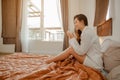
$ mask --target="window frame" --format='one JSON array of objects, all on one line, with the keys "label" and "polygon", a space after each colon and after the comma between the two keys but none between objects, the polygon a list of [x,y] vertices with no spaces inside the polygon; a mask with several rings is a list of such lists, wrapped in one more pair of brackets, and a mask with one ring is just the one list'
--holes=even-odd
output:
[{"label": "window frame", "polygon": [[[29,28],[29,30],[39,30],[40,32],[41,39],[39,40],[46,41],[44,39],[45,36],[44,36],[45,30],[61,30],[63,34],[64,37],[64,32],[62,27],[55,27],[55,26],[54,27],[44,27],[44,0],[41,0],[41,11],[40,11],[40,16],[39,17],[40,17],[40,25],[39,28],[37,28],[35,27],[35,28]],[[55,41],[59,41],[59,40],[55,40]],[[37,40],[37,38],[35,40]],[[29,15],[29,13],[28,14]],[[30,38],[30,36],[29,37]],[[37,17],[38,17],[38,16]],[[48,41],[49,41],[49,40]],[[51,41],[51,40],[50,40]],[[54,41],[54,40],[53,41]],[[62,41],[63,41],[63,40]]]}]

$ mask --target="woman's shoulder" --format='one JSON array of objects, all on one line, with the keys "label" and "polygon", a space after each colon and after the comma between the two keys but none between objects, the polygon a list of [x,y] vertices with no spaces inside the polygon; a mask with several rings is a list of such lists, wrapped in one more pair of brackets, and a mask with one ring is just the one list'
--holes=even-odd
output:
[{"label": "woman's shoulder", "polygon": [[91,31],[95,30],[94,29],[93,27],[86,27],[86,30]]},{"label": "woman's shoulder", "polygon": [[86,27],[86,28],[81,36],[82,37],[90,37],[91,39],[94,38],[98,37],[96,31],[95,33],[95,29],[90,27]]},{"label": "woman's shoulder", "polygon": [[84,33],[87,34],[94,34],[95,30],[94,29],[90,27],[86,27]]}]

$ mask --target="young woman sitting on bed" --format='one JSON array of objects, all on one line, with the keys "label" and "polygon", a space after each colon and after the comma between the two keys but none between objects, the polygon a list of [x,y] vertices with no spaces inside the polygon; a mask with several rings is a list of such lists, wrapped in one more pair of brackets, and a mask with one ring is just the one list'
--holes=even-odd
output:
[{"label": "young woman sitting on bed", "polygon": [[74,33],[70,33],[68,30],[67,34],[69,38],[69,44],[70,44],[69,48],[68,48],[62,52],[58,55],[46,61],[46,63],[49,63],[58,61],[63,60],[67,58],[71,55],[79,61],[80,63],[93,68],[100,70],[104,69],[103,68],[102,53],[100,51],[100,47],[99,40],[97,35],[93,29],[89,27],[87,27],[88,25],[87,17],[83,14],[79,14],[74,17],[74,21],[75,29],[78,30],[76,31],[80,33],[81,30],[81,33],[82,31],[81,36],[80,35],[78,36],[82,38],[80,39],[82,40],[78,39],[79,43],[78,44],[76,37],[72,34]]}]

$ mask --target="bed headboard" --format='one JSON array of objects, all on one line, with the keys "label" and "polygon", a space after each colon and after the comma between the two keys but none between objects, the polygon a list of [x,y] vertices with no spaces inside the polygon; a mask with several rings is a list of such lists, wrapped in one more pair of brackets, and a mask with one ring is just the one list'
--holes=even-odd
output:
[{"label": "bed headboard", "polygon": [[98,26],[97,27],[97,32],[98,36],[111,36],[112,34],[112,18],[109,19]]}]

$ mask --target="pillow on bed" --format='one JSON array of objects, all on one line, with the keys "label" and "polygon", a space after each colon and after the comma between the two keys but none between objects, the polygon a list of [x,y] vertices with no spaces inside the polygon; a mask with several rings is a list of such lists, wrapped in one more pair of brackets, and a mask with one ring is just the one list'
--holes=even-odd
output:
[{"label": "pillow on bed", "polygon": [[[107,46],[106,49],[104,49],[104,54],[103,54],[103,62],[104,62],[104,67],[107,72],[110,72],[113,68],[117,66],[120,65],[120,46],[119,45],[120,45],[120,43],[112,40],[109,40],[109,42],[107,42]],[[104,45],[104,48],[105,48],[105,45]],[[104,43],[105,44],[105,43]],[[109,44],[108,44],[109,43]]]},{"label": "pillow on bed", "polygon": [[101,52],[105,52],[111,47],[120,47],[120,42],[115,41],[111,39],[106,39],[102,42],[101,47]]},{"label": "pillow on bed", "polygon": [[108,75],[108,77],[107,75],[108,80],[120,80],[120,65],[118,66],[113,69],[112,70]]},{"label": "pillow on bed", "polygon": [[112,47],[110,48],[104,53],[103,58],[104,66],[105,70],[109,72],[115,67],[119,65],[120,65],[120,47]]},{"label": "pillow on bed", "polygon": [[101,45],[101,52],[103,52],[107,51],[107,50],[110,46],[111,39],[107,39],[103,41]]}]

